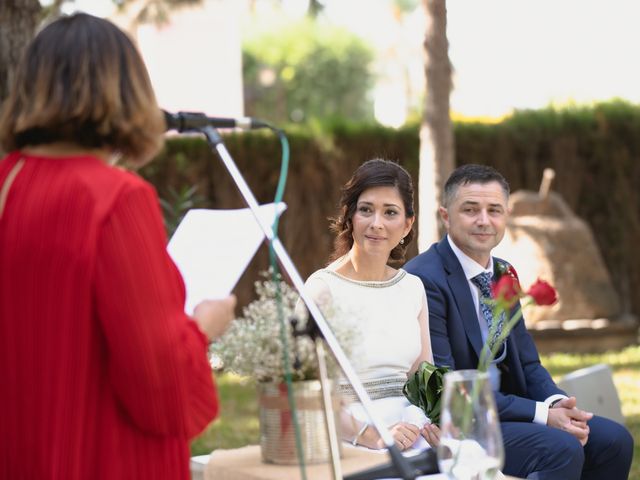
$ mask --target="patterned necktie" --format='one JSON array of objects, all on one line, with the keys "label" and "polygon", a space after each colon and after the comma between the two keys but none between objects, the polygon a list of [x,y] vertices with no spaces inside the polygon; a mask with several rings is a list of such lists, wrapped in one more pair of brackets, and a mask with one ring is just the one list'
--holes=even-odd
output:
[{"label": "patterned necktie", "polygon": [[[482,272],[470,280],[479,288],[480,293],[480,297],[479,301],[481,314],[487,323],[489,331],[491,330],[494,320],[493,311],[491,306],[484,300],[488,299],[492,299],[491,286],[491,274],[488,272]],[[504,322],[504,313],[501,313],[499,317],[495,319],[498,323],[494,337],[490,340],[490,344],[492,347],[502,330]]]}]

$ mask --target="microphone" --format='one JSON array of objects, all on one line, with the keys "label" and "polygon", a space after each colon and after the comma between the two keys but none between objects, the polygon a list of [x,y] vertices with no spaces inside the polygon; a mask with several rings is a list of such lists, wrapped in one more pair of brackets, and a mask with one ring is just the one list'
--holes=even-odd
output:
[{"label": "microphone", "polygon": [[184,112],[172,113],[162,110],[165,120],[166,126],[166,130],[176,130],[180,132],[197,131],[207,126],[218,128],[231,128],[252,129],[267,128],[270,126],[262,121],[250,117],[232,118],[208,117],[203,113],[195,112]]}]

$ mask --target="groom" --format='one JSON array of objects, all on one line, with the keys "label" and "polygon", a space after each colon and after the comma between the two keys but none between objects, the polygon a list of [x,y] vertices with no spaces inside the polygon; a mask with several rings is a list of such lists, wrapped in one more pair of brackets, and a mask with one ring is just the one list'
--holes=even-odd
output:
[{"label": "groom", "polygon": [[[623,425],[578,409],[574,396],[569,398],[558,388],[545,368],[541,365],[536,347],[522,319],[509,335],[490,370],[496,373],[494,387],[505,450],[504,473],[522,478],[564,480],[592,479],[627,480],[633,453],[633,439]],[[488,323],[493,320],[480,300],[488,295],[487,282],[493,277],[495,261],[490,252],[503,239],[508,213],[509,186],[503,176],[491,167],[470,164],[462,166],[454,171],[445,184],[443,204],[438,210],[447,230],[446,237],[407,263],[404,269],[421,278],[427,294],[431,340],[435,364],[456,369],[477,369],[479,354],[488,334]]]}]

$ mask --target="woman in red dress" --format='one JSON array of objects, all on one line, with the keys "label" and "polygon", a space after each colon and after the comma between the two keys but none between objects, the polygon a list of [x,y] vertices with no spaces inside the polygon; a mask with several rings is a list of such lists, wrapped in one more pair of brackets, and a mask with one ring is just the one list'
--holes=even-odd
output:
[{"label": "woman in red dress", "polygon": [[57,20],[40,32],[28,48],[18,69],[10,96],[5,100],[0,117],[0,146],[10,154],[0,161],[0,379],[0,479],[188,479],[189,439],[202,431],[218,412],[218,401],[206,353],[208,340],[219,336],[233,316],[235,298],[200,303],[192,319],[183,313],[184,287],[180,275],[166,252],[166,240],[157,197],[152,187],[136,175],[111,165],[116,154],[140,166],[161,148],[164,125],[145,67],[130,39],[110,22],[81,13]]}]

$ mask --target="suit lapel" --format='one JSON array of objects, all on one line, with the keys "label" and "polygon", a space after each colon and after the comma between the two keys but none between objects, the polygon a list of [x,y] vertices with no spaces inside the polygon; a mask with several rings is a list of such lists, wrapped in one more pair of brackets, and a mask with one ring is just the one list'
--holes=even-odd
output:
[{"label": "suit lapel", "polygon": [[451,248],[446,237],[435,247],[443,260],[443,264],[447,273],[447,281],[450,287],[465,329],[465,332],[478,358],[479,358],[483,343],[480,328],[478,321],[478,315],[470,291],[468,281],[458,260]]}]

